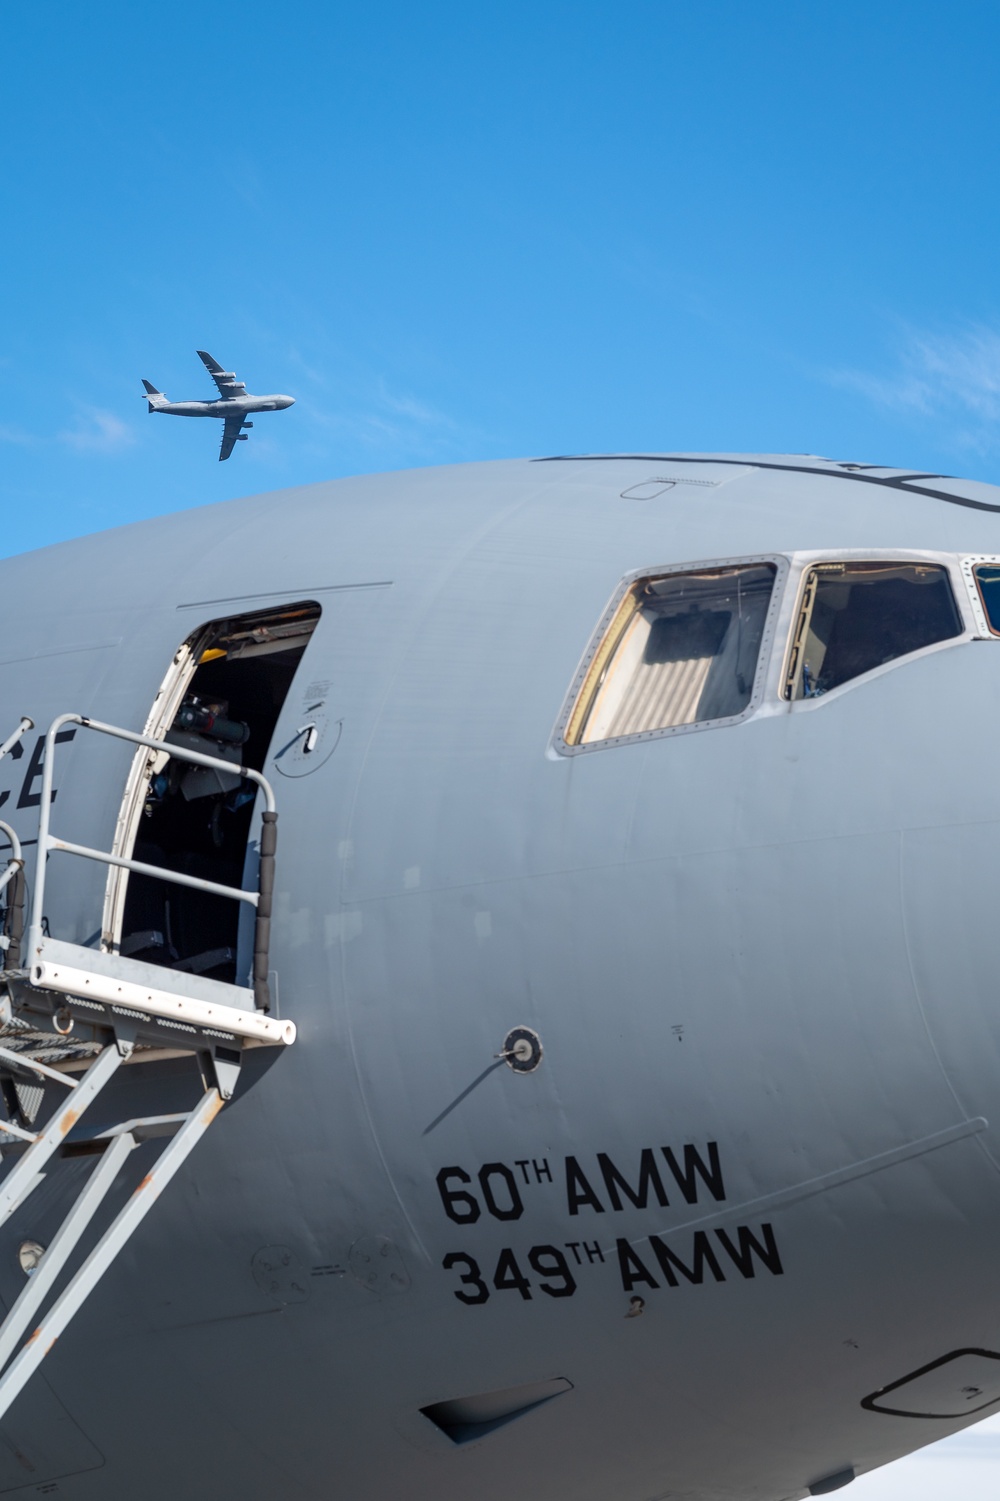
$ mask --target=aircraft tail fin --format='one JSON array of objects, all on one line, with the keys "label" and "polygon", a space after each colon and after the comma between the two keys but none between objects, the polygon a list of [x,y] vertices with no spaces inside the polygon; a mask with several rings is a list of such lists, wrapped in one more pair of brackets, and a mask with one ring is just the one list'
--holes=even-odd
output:
[{"label": "aircraft tail fin", "polygon": [[168,403],[165,395],[149,382],[143,378],[142,383],[144,387],[148,401],[148,411],[152,413]]}]

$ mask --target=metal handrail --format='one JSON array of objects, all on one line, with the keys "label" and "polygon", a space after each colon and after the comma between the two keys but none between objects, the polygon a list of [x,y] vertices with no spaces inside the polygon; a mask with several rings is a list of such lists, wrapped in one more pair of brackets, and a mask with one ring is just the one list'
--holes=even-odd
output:
[{"label": "metal handrail", "polygon": [[[46,860],[50,851],[61,851],[140,874],[246,903],[256,908],[253,978],[256,1009],[270,1011],[268,979],[269,934],[273,888],[277,814],[273,788],[261,773],[226,760],[68,712],[56,718],[47,730],[41,773],[37,866],[32,899],[28,950],[36,956],[42,946]],[[195,765],[223,771],[255,782],[263,793],[265,804],[261,837],[257,892],[233,887],[59,839],[50,833],[50,814],[52,799],[56,737],[61,729],[69,723],[134,744]]]},{"label": "metal handrail", "polygon": [[[4,967],[17,968],[20,963],[20,952],[23,933],[24,881],[24,863],[21,845],[15,830],[6,822],[0,821],[0,832],[6,835],[11,845],[11,857],[0,879],[0,894],[14,880],[13,890],[7,901],[7,913],[5,919],[5,953]],[[29,730],[34,729],[34,722],[28,715],[23,715],[17,727],[0,746],[0,759],[7,755]]]},{"label": "metal handrail", "polygon": [[28,716],[22,716],[20,723],[13,733],[0,746],[0,760],[7,754],[26,732],[34,727],[34,721]]},{"label": "metal handrail", "polygon": [[4,834],[10,843],[12,852],[6,868],[0,878],[0,894],[4,890],[19,868],[23,867],[23,856],[21,844],[17,832],[8,824],[0,819],[0,834]]},{"label": "metal handrail", "polygon": [[[4,951],[3,968],[16,968],[20,966],[24,921],[24,896],[25,888],[23,851],[17,832],[7,823],[0,819],[0,834],[6,835],[11,847],[11,856],[0,878],[0,893],[4,892],[12,881],[13,885],[6,899],[6,908],[3,925],[4,935],[1,941]],[[22,726],[6,744],[6,749],[18,739],[26,728],[32,727],[32,722],[22,720]],[[5,748],[0,748],[1,757]]]}]

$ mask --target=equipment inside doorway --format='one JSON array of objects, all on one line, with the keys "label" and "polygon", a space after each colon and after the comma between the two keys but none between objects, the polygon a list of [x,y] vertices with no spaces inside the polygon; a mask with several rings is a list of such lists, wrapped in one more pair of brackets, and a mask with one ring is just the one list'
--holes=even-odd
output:
[{"label": "equipment inside doorway", "polygon": [[[132,851],[135,860],[238,888],[243,882],[255,800],[255,784],[240,775],[240,766],[262,772],[283,704],[320,612],[318,604],[304,603],[217,621],[201,629],[187,642],[188,669],[179,704],[163,740],[232,762],[232,775],[153,753]],[[125,956],[236,984],[244,955],[239,955],[239,904],[218,896],[133,873],[128,878],[118,952]]]}]

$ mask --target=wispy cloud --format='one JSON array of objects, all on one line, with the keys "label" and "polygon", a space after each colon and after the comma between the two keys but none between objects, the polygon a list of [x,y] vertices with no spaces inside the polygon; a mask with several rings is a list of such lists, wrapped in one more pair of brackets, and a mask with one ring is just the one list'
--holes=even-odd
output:
[{"label": "wispy cloud", "polygon": [[[456,417],[444,406],[438,405],[404,379],[399,382],[370,362],[354,361],[342,347],[334,346],[307,353],[296,347],[286,348],[285,359],[296,372],[290,387],[297,400],[296,416],[303,424],[302,440],[311,458],[331,458],[364,467],[458,461],[481,449],[490,435]],[[451,372],[440,369],[424,350],[417,350],[409,360],[435,392],[448,390],[454,383]]]},{"label": "wispy cloud", "polygon": [[323,389],[329,389],[330,381],[327,375],[315,366],[308,363],[297,349],[293,347],[287,350],[286,356],[289,363],[293,365],[300,371],[313,383]]},{"label": "wispy cloud", "polygon": [[384,382],[380,382],[377,400],[386,425],[402,428],[409,434],[415,432],[444,434],[456,431],[457,425],[450,416],[409,394],[391,391]]},{"label": "wispy cloud", "polygon": [[22,446],[31,446],[38,441],[35,435],[12,425],[0,425],[0,443],[4,443]]},{"label": "wispy cloud", "polygon": [[454,419],[408,392],[391,389],[384,381],[378,381],[358,404],[345,405],[334,400],[328,408],[308,399],[302,403],[315,426],[369,448],[385,453],[404,453],[422,457],[443,456],[462,447],[463,432]]},{"label": "wispy cloud", "polygon": [[969,325],[955,333],[935,334],[906,329],[898,352],[895,369],[884,375],[845,368],[824,373],[831,383],[854,390],[882,408],[921,417],[961,423],[961,429],[952,433],[964,444],[982,449],[1000,446],[1000,332],[985,325]]},{"label": "wispy cloud", "polygon": [[59,440],[81,452],[112,454],[121,452],[134,444],[136,440],[134,430],[113,413],[101,408],[81,405],[78,409],[76,420],[73,427],[58,433]]}]

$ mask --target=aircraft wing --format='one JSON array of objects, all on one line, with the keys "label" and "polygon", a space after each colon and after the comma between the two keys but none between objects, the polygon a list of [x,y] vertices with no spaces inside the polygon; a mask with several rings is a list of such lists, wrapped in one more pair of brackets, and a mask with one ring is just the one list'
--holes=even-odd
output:
[{"label": "aircraft wing", "polygon": [[241,413],[233,416],[225,418],[219,460],[223,461],[229,458],[240,435],[243,419]]},{"label": "aircraft wing", "polygon": [[212,378],[222,398],[241,395],[245,390],[245,383],[237,382],[234,372],[226,371],[208,352],[199,350],[198,354]]}]

